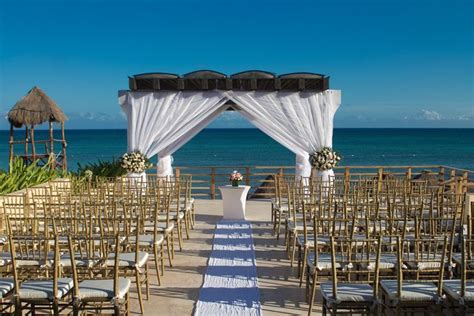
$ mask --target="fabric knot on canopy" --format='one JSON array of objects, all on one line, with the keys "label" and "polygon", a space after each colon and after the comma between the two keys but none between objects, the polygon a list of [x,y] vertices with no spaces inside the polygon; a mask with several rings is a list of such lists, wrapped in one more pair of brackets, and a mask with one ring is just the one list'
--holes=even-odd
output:
[{"label": "fabric knot on canopy", "polygon": [[[149,158],[158,155],[158,176],[173,176],[171,155],[202,130],[220,114],[230,107],[238,111],[258,128],[296,155],[296,172],[298,176],[309,177],[311,173],[311,166],[309,162],[309,155],[325,146],[332,147],[333,127],[334,116],[341,102],[340,90],[311,91],[237,91],[231,90],[191,91],[168,91],[162,90],[158,91],[119,91],[119,103],[128,120],[128,151],[140,151]],[[332,169],[319,174],[326,179],[333,174]]]}]

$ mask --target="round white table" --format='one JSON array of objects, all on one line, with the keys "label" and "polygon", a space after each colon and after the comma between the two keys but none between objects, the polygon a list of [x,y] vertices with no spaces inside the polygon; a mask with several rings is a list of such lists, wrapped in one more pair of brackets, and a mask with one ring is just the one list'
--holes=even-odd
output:
[{"label": "round white table", "polygon": [[249,192],[250,186],[240,185],[236,187],[229,185],[224,186],[220,186],[219,188],[221,192],[223,204],[223,219],[241,220],[245,220],[245,216],[246,200],[248,192]]}]

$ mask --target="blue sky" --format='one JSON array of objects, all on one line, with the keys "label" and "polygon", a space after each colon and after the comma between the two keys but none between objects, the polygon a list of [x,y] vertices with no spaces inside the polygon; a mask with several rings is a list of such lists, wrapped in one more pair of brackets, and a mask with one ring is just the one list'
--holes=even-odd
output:
[{"label": "blue sky", "polygon": [[[198,69],[212,69],[230,74],[247,69],[259,69],[282,73],[301,71],[323,73],[331,76],[331,87],[343,91],[342,105],[335,118],[335,127],[474,127],[474,71],[473,42],[474,0],[417,0],[245,1],[222,1],[93,0],[45,1],[0,0],[0,110],[3,116],[33,85],[38,85],[58,103],[70,118],[69,128],[121,128],[127,126],[117,103],[117,91],[128,87],[127,76],[139,73],[159,71],[181,74]],[[215,127],[227,126],[244,127],[249,125],[236,113],[226,113],[210,126]],[[0,128],[7,128],[6,120],[0,119]]]}]

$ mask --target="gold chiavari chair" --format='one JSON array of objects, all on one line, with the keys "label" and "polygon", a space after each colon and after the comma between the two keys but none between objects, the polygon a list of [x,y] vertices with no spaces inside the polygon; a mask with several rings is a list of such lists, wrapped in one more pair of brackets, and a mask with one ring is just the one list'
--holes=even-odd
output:
[{"label": "gold chiavari chair", "polygon": [[[181,211],[185,212],[186,219],[187,223],[187,227],[193,229],[195,222],[195,201],[192,195],[192,175],[182,175],[180,178],[181,186],[182,190],[182,194],[180,198],[181,206]],[[189,232],[188,234],[188,240],[189,238]]]},{"label": "gold chiavari chair", "polygon": [[290,256],[290,265],[293,266],[295,259],[296,252],[298,243],[298,236],[303,233],[304,230],[310,230],[312,226],[311,223],[308,225],[302,223],[307,220],[307,219],[302,212],[303,203],[305,199],[305,195],[309,193],[305,191],[309,188],[300,184],[296,184],[293,186],[287,185],[288,195],[288,200],[289,210],[285,226],[285,239],[287,242],[287,250]]},{"label": "gold chiavari chair", "polygon": [[323,276],[328,276],[332,273],[331,264],[330,239],[333,237],[349,239],[353,239],[353,223],[354,219],[344,218],[340,218],[330,217],[332,218],[313,216],[313,227],[316,228],[312,230],[313,236],[312,238],[314,247],[311,247],[313,251],[309,251],[306,261],[306,289],[308,294],[309,290],[313,291]]},{"label": "gold chiavari chair", "polygon": [[[137,237],[139,241],[138,244],[140,250],[146,251],[149,255],[153,255],[153,260],[155,264],[156,276],[158,281],[158,285],[161,285],[161,276],[164,272],[164,238],[163,234],[159,232],[159,223],[158,218],[159,208],[157,205],[158,202],[154,202],[156,207],[150,208],[143,208],[140,214],[140,227],[137,231],[138,237],[134,236],[129,237],[132,243],[136,243]],[[168,244],[168,256],[171,265],[171,252]],[[144,229],[145,225],[148,225],[148,229]],[[159,270],[161,265],[161,271]]]},{"label": "gold chiavari chair", "polygon": [[[59,315],[69,304],[67,297],[71,291],[74,285],[72,279],[59,277],[59,258],[58,235],[49,238],[34,236],[28,236],[10,235],[9,240],[13,270],[14,290],[13,299],[15,307],[15,314],[21,315],[23,310],[28,310],[33,314],[39,309],[52,310],[54,315]],[[30,264],[32,262],[40,263],[40,266]]]},{"label": "gold chiavari chair", "polygon": [[[378,314],[377,310],[379,269],[381,246],[381,239],[365,239],[359,240],[331,237],[330,241],[331,255],[331,280],[320,284],[321,293],[323,298],[323,315],[329,312],[333,315],[345,312],[355,313]],[[315,294],[315,287],[313,287],[311,294],[309,315],[311,314],[312,304]]]},{"label": "gold chiavari chair", "polygon": [[275,175],[275,197],[272,202],[272,220],[274,225],[273,229],[278,241],[280,237],[281,227],[282,220],[284,222],[288,214],[289,207],[288,190],[287,178],[279,175]]},{"label": "gold chiavari chair", "polygon": [[172,254],[173,246],[172,233],[173,235],[173,225],[168,217],[161,223],[158,217],[163,210],[168,214],[169,208],[169,198],[160,198],[159,201],[148,201],[147,203],[145,198],[140,206],[140,215],[141,223],[139,233],[139,244],[140,249],[147,252],[151,255],[153,255],[157,277],[158,285],[162,284],[160,275],[163,275],[164,271],[164,243],[166,242],[169,264],[171,268],[173,256]]},{"label": "gold chiavari chair", "polygon": [[182,210],[181,203],[181,183],[174,179],[169,180],[164,180],[164,184],[167,191],[171,198],[170,203],[170,208],[169,217],[175,224],[177,231],[179,249],[182,251],[183,239],[182,235],[185,232],[187,236],[187,239],[189,239],[189,228],[186,219],[186,212]]},{"label": "gold chiavari chair", "polygon": [[73,283],[73,314],[78,315],[82,312],[93,311],[98,314],[104,311],[113,310],[115,315],[129,314],[129,294],[131,282],[128,278],[120,277],[120,248],[120,238],[118,234],[113,239],[111,235],[104,238],[97,236],[90,237],[78,236],[69,236],[69,254],[77,253],[76,245],[87,244],[93,244],[100,243],[100,254],[103,259],[108,258],[112,255],[114,263],[112,267],[104,265],[101,274],[95,274],[93,277],[80,280],[77,271],[76,256],[70,254],[71,262],[71,268]]},{"label": "gold chiavari chair", "polygon": [[[142,294],[142,289],[145,284],[146,290],[146,298],[148,301],[149,295],[149,285],[148,262],[150,256],[148,252],[141,250],[141,245],[146,251],[149,244],[145,239],[142,244],[141,237],[142,231],[140,225],[140,218],[136,216],[137,217],[101,218],[102,228],[106,232],[102,232],[103,238],[111,235],[117,233],[120,239],[120,245],[123,249],[119,255],[119,260],[118,264],[121,275],[135,278],[140,309],[141,313],[144,314],[144,308]],[[104,264],[107,267],[112,268],[115,264],[115,254],[110,252]],[[111,230],[111,226],[116,228]]]},{"label": "gold chiavari chair", "polygon": [[[383,307],[382,313],[386,314],[388,310],[395,312],[399,315],[403,312],[412,312],[421,311],[426,312],[430,309],[434,309],[437,314],[441,314],[443,294],[442,292],[447,244],[447,236],[444,240],[434,239],[402,239],[399,237],[397,243],[397,254],[398,258],[397,269],[397,280],[392,280],[384,279],[380,281]],[[432,271],[431,276],[422,281],[417,278],[421,266]]]},{"label": "gold chiavari chair", "polygon": [[460,315],[469,315],[474,313],[474,240],[469,238],[465,239],[463,238],[461,242],[462,252],[460,267],[460,274],[457,279],[445,280],[443,282],[443,290],[447,297],[448,298],[447,303],[448,308],[455,311]]}]

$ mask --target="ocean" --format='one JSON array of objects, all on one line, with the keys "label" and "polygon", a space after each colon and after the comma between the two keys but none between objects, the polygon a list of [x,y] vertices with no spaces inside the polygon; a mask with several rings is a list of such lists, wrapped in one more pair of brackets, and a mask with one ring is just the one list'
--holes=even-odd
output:
[{"label": "ocean", "polygon": [[[474,170],[474,129],[355,129],[346,128],[334,130],[333,146],[336,151],[340,152],[343,158],[341,165],[444,165]],[[174,154],[174,166],[250,166],[295,165],[295,155],[257,129],[205,129]],[[126,150],[126,130],[66,130],[69,169],[76,169],[79,162],[83,164],[89,161],[108,160],[120,157]],[[8,168],[8,131],[0,131],[0,168]],[[35,138],[47,138],[47,131],[38,130]],[[22,135],[23,131],[19,131],[18,136]]]}]

